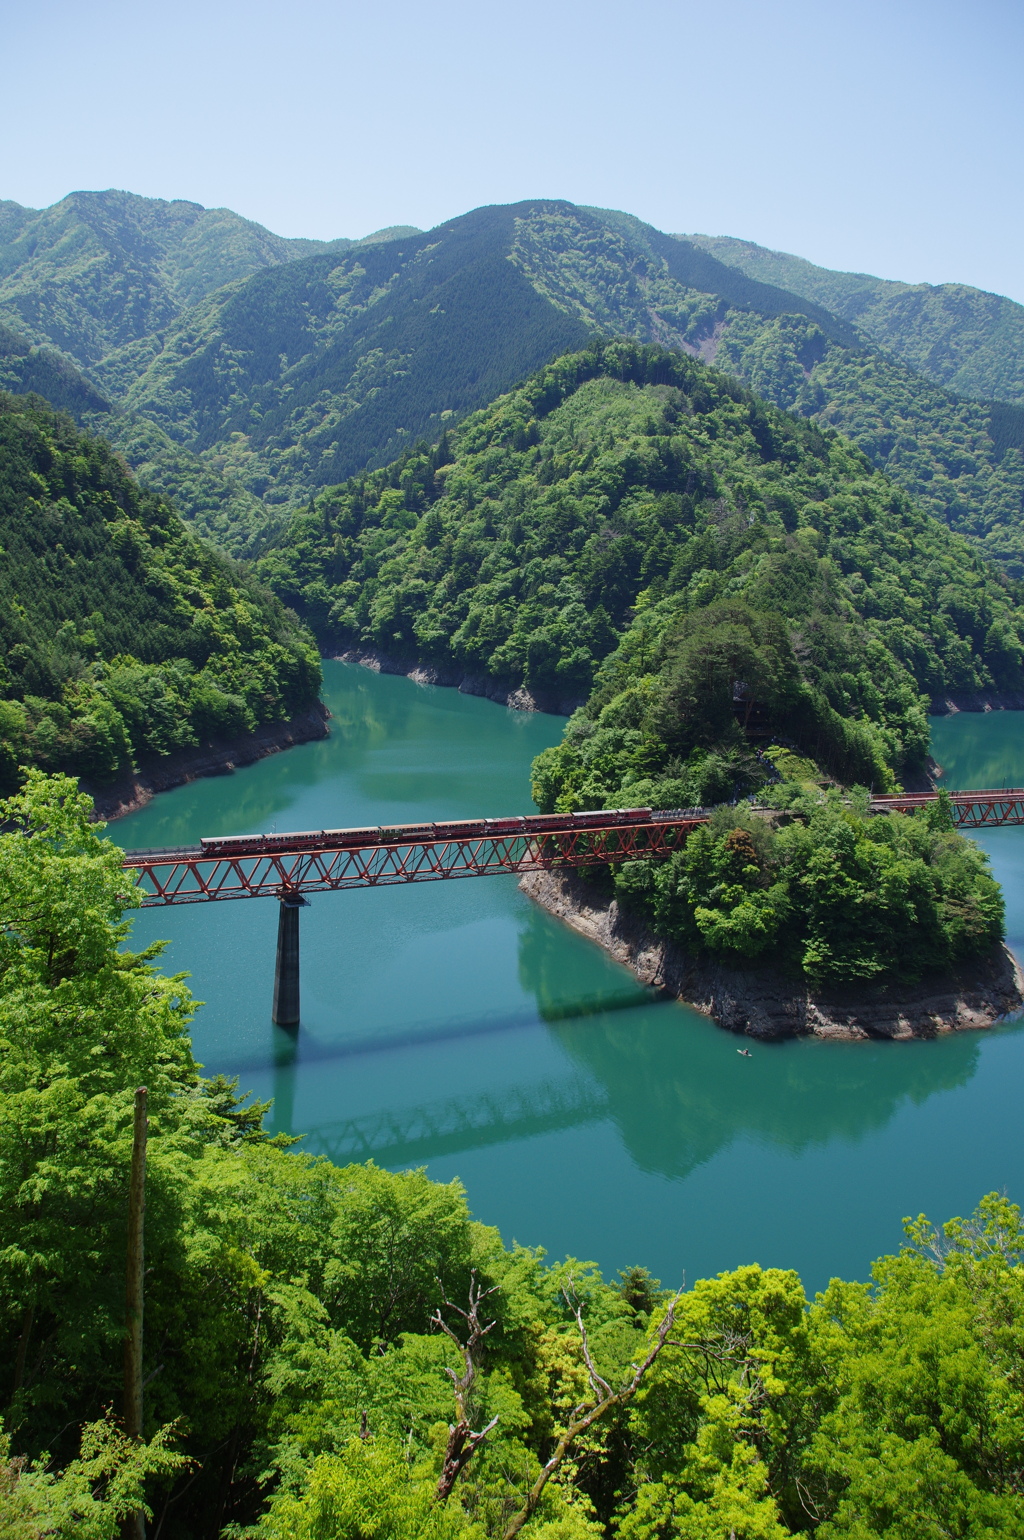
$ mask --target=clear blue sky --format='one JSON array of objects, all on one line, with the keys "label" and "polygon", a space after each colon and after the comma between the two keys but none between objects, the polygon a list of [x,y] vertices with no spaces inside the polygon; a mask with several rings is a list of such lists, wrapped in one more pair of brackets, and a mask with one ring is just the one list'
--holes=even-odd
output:
[{"label": "clear blue sky", "polygon": [[1024,102],[1024,5],[1018,0],[706,0],[632,0],[550,0],[353,3],[349,0],[31,0],[1,0],[4,97],[0,195],[39,208],[75,189],[114,187],[234,209],[285,235],[359,235],[396,222],[427,227],[481,204],[548,196],[629,210],[665,230],[739,235],[831,265],[915,281],[961,280],[1024,300],[1024,202],[1021,185]]}]

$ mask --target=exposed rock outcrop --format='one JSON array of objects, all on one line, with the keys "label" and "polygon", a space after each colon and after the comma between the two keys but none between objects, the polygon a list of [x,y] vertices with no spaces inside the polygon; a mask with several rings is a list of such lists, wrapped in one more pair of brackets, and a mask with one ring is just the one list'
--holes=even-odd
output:
[{"label": "exposed rock outcrop", "polygon": [[284,721],[262,725],[251,734],[231,740],[214,740],[204,745],[147,761],[134,773],[109,786],[96,787],[83,778],[81,788],[93,797],[98,817],[108,821],[121,817],[147,804],[155,794],[204,776],[223,774],[294,745],[328,736],[328,710],[318,701],[305,711]]},{"label": "exposed rock outcrop", "polygon": [[1003,692],[992,690],[973,692],[949,692],[931,700],[931,712],[935,715],[945,715],[963,712],[1016,711],[1024,710],[1024,692]]},{"label": "exposed rock outcrop", "polygon": [[708,1015],[727,1029],[763,1039],[810,1035],[826,1038],[929,1038],[943,1032],[984,1028],[1024,1006],[1024,975],[1010,950],[1002,945],[964,969],[915,984],[862,985],[833,989],[815,989],[769,968],[733,969],[657,937],[643,920],[620,909],[618,903],[571,872],[542,872],[524,875],[520,889],[575,930],[598,943],[635,973],[639,981],[663,990]]},{"label": "exposed rock outcrop", "polygon": [[457,668],[444,668],[438,665],[394,657],[376,649],[359,647],[336,655],[340,661],[357,663],[375,672],[403,675],[421,683],[454,688],[461,693],[483,697],[517,710],[548,712],[554,714],[568,715],[583,703],[584,697],[561,697],[541,691],[533,692],[523,685],[497,680],[487,675],[468,674]]}]

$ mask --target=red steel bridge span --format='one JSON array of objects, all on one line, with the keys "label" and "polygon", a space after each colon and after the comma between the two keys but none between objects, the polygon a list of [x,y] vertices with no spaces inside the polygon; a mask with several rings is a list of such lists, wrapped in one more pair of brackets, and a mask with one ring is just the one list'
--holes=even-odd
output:
[{"label": "red steel bridge span", "polygon": [[[209,837],[192,846],[126,851],[123,865],[137,873],[145,907],[273,896],[280,901],[273,1021],[292,1028],[299,1022],[299,909],[307,903],[307,894],[395,884],[598,865],[669,857],[711,813],[709,808],[667,810],[629,809],[290,833]],[[1024,788],[951,793],[954,821],[967,829],[1024,823]],[[937,792],[873,798],[872,810],[912,812],[937,800]]]}]

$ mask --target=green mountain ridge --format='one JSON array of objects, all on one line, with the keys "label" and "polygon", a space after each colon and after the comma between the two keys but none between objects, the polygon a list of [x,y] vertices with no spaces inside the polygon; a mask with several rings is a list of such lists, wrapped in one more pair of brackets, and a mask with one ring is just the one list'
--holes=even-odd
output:
[{"label": "green mountain ridge", "polygon": [[[8,201],[0,204],[0,320],[36,344],[47,343],[68,354],[86,369],[96,365],[113,350],[152,334],[212,290],[266,268],[322,251],[348,249],[353,240],[322,241],[281,237],[227,209],[208,209],[189,201],[152,199],[112,189],[102,192],[74,192],[45,210],[32,210]],[[379,232],[373,239],[389,238],[392,232]]]},{"label": "green mountain ridge", "polygon": [[955,394],[977,399],[1024,403],[1024,306],[1006,297],[959,283],[930,284],[901,282],[822,268],[804,259],[734,238],[692,234],[678,237],[753,278],[772,283],[815,302],[854,324],[867,339],[888,351],[917,372]]},{"label": "green mountain ridge", "polygon": [[[310,258],[209,297],[168,331],[162,350],[124,397],[125,404],[236,474],[261,497],[293,503],[367,465],[384,464],[422,434],[437,436],[446,420],[482,405],[554,355],[600,331],[640,334],[696,351],[730,302],[739,308],[758,302],[766,313],[780,314],[794,308],[792,297],[757,284],[621,215],[613,222],[563,203],[529,203],[477,210],[416,239],[332,257]],[[838,340],[849,341],[853,334],[811,304],[803,311]],[[717,281],[725,296],[706,297],[692,284]],[[595,253],[612,276],[594,275]]]},{"label": "green mountain ridge", "polygon": [[[341,241],[308,255],[251,225],[186,203],[138,211],[153,200],[127,200],[131,228],[95,258],[95,224],[123,219],[126,195],[91,195],[89,230],[68,206],[74,239],[52,242],[39,260],[53,267],[52,289],[33,290],[33,262],[12,267],[0,288],[13,286],[38,322],[48,303],[60,323],[43,340],[70,353],[118,410],[88,423],[109,436],[145,481],[172,496],[204,535],[237,555],[259,556],[309,497],[363,468],[387,464],[421,436],[436,442],[444,428],[513,386],[553,357],[601,333],[680,349],[730,372],[767,401],[838,428],[929,511],[966,535],[1017,579],[1024,576],[1024,407],[952,395],[925,375],[930,331],[908,311],[906,361],[870,339],[861,327],[875,280],[832,274],[768,252],[754,277],[739,269],[736,241],[721,246],[726,262],[697,242],[663,234],[630,215],[550,199],[479,209],[422,234],[399,227],[358,243]],[[208,245],[204,282],[236,272],[240,250],[252,267],[181,309],[155,257],[139,266],[137,314],[123,315],[128,268],[113,259],[155,216],[176,233],[179,271],[189,273],[181,232]],[[6,204],[0,251],[24,255],[28,212]],[[92,314],[85,277],[93,260],[110,279],[108,314]],[[979,312],[961,354],[991,325]],[[91,363],[99,333],[118,344]],[[805,296],[761,277],[804,283]],[[946,333],[956,333],[956,316],[944,310]],[[836,315],[821,299],[851,313]],[[1000,301],[1007,316],[1021,309]]]},{"label": "green mountain ridge", "polygon": [[421,435],[435,441],[447,422],[481,406],[557,353],[602,332],[675,347],[724,367],[772,403],[828,422],[850,435],[879,467],[1018,576],[1024,575],[1024,412],[1005,407],[994,429],[992,407],[958,400],[862,340],[849,324],[775,286],[756,286],[723,263],[624,214],[580,209],[566,203],[534,202],[473,212],[419,238],[364,252],[306,259],[213,294],[169,328],[160,351],[124,396],[125,403],[257,496],[288,508],[366,465],[385,464]]},{"label": "green mountain ridge", "polygon": [[[559,360],[452,431],[433,449],[423,444],[393,464],[320,494],[257,568],[265,580],[309,622],[324,648],[363,644],[397,657],[480,674],[564,704],[586,696],[614,648],[642,646],[649,626],[732,599],[784,613],[801,638],[803,678],[823,703],[808,732],[858,761],[867,780],[921,764],[928,736],[920,694],[1024,688],[1024,617],[1007,587],[962,538],[925,514],[841,436],[763,404],[728,376],[672,350],[614,341]],[[846,722],[860,746],[846,748]]]}]

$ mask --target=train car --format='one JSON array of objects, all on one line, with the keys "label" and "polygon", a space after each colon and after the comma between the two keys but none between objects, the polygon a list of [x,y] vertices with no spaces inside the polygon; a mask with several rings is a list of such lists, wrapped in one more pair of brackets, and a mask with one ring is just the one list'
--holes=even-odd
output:
[{"label": "train car", "polygon": [[446,840],[453,839],[457,840],[484,836],[488,833],[486,820],[471,819],[437,823],[432,825],[434,838]]},{"label": "train car", "polygon": [[428,841],[433,838],[433,824],[411,824],[395,826],[381,826],[379,831],[380,843],[391,845],[399,845],[409,843],[418,843]]},{"label": "train car", "polygon": [[322,831],[324,848],[335,849],[358,848],[380,843],[381,832],[379,827],[358,827]]},{"label": "train car", "polygon": [[162,847],[124,851],[124,865],[129,866],[138,866],[152,864],[163,864],[169,861],[185,861],[194,860],[204,853],[201,845],[194,846]]},{"label": "train car", "polygon": [[214,837],[205,837],[201,839],[200,844],[203,853],[213,856],[230,855],[259,854],[265,843],[265,835],[249,835]]},{"label": "train car", "polygon": [[264,847],[269,851],[293,851],[319,847],[322,843],[322,831],[293,831],[280,834],[276,833],[264,836]]},{"label": "train car", "polygon": [[530,832],[566,832],[573,828],[576,815],[560,813],[558,814],[545,814],[531,815],[523,821]]},{"label": "train car", "polygon": [[517,815],[504,818],[492,818],[484,820],[485,831],[487,835],[524,833],[537,823],[537,818],[530,816]]},{"label": "train car", "polygon": [[632,826],[649,822],[652,810],[644,808],[633,809],[591,810],[576,813],[572,816],[576,824],[610,827]]}]

